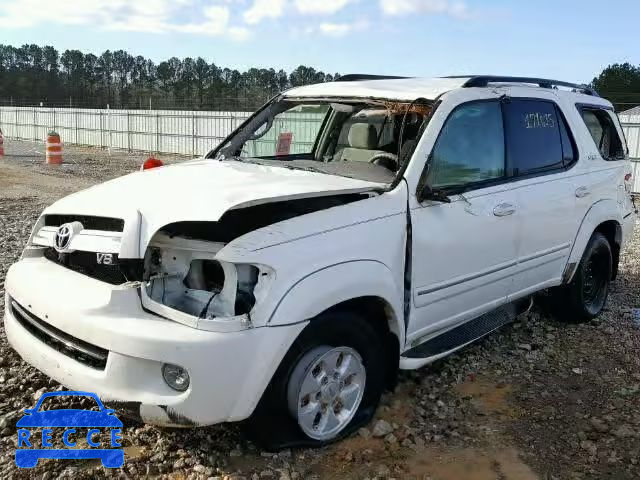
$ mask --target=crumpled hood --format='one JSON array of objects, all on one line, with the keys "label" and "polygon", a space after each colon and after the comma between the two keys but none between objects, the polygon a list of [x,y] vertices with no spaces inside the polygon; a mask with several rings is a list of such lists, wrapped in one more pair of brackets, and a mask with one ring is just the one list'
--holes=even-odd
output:
[{"label": "crumpled hood", "polygon": [[381,184],[312,172],[233,161],[199,160],[130,174],[92,187],[63,198],[46,209],[45,213],[89,215],[122,218],[128,221],[140,216],[142,221],[140,233],[141,248],[144,248],[154,233],[167,224],[185,221],[217,221],[228,209],[290,199],[344,193],[354,193],[366,191],[383,186]]}]

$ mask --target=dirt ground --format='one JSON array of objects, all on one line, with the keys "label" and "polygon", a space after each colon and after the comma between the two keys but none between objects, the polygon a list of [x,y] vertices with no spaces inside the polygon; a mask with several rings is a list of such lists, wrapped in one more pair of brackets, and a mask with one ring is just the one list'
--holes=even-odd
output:
[{"label": "dirt ground", "polygon": [[[613,285],[608,307],[600,318],[585,325],[568,324],[546,315],[537,307],[518,321],[457,354],[421,370],[402,373],[396,392],[386,394],[374,421],[351,438],[319,450],[289,450],[276,454],[260,451],[234,424],[189,430],[172,430],[132,424],[124,428],[125,462],[123,469],[105,470],[95,462],[41,461],[33,471],[18,470],[13,461],[17,440],[15,422],[42,392],[61,387],[22,361],[7,344],[3,328],[0,332],[0,476],[18,478],[93,478],[112,477],[251,479],[367,479],[380,478],[450,480],[640,479],[640,253],[640,228],[636,228],[632,241],[623,255],[619,277]],[[44,207],[56,199],[96,183],[137,170],[147,156],[68,147],[73,160],[61,167],[45,166],[40,156],[7,156],[0,160],[0,308],[4,308],[4,276],[10,264],[17,260],[35,220]]]}]

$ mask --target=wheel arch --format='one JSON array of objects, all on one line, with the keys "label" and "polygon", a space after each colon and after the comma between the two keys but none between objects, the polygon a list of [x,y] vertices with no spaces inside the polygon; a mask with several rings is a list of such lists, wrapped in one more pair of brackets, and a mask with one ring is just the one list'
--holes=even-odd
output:
[{"label": "wheel arch", "polygon": [[619,260],[623,234],[622,225],[622,219],[619,212],[617,203],[612,200],[603,200],[593,205],[584,217],[577,235],[563,275],[563,283],[568,284],[573,278],[589,241],[593,234],[597,232],[603,234],[610,244],[613,258],[612,280],[616,278],[618,272]]},{"label": "wheel arch", "polygon": [[323,314],[344,311],[357,313],[370,322],[384,340],[391,373],[387,382],[391,388],[394,384],[398,367],[400,353],[405,340],[405,327],[404,327],[402,286],[396,285],[392,271],[385,265],[377,261],[364,260],[344,263],[325,268],[306,277],[291,287],[276,308],[269,322],[269,326],[276,326],[305,321],[311,321]]},{"label": "wheel arch", "polygon": [[623,233],[621,224],[615,220],[608,220],[598,225],[593,233],[597,232],[603,234],[609,243],[612,254],[612,276],[611,280],[615,280],[617,278],[622,240]]}]

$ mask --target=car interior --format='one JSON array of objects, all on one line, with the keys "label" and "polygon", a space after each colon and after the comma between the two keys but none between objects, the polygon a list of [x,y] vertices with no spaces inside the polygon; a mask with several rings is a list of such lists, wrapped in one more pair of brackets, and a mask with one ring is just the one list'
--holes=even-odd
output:
[{"label": "car interior", "polygon": [[234,138],[222,150],[223,154],[255,159],[292,162],[309,161],[319,162],[336,167],[344,162],[377,165],[394,174],[408,161],[431,109],[431,105],[405,102],[339,103],[296,103],[283,101],[272,105]]},{"label": "car interior", "polygon": [[338,135],[328,135],[325,142],[319,146],[320,158],[330,162],[360,162],[371,163],[382,166],[394,172],[398,170],[408,158],[406,158],[417,142],[420,128],[426,117],[425,113],[394,111],[390,109],[370,108],[363,108],[347,116],[336,115],[333,122],[333,128],[340,130]]}]

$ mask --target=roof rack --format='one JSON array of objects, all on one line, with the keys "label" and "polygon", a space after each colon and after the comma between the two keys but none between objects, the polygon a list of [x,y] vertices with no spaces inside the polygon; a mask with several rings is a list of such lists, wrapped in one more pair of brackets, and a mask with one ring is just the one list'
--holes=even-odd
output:
[{"label": "roof rack", "polygon": [[374,80],[381,80],[404,79],[408,78],[410,77],[396,76],[375,75],[367,74],[348,74],[340,77],[334,81],[339,82],[367,81]]},{"label": "roof rack", "polygon": [[[541,88],[546,88],[550,89],[561,86],[571,88],[579,92],[589,95],[598,97],[600,95],[592,88],[583,84],[576,84],[567,82],[541,78],[529,77],[496,76],[488,75],[483,75],[481,76],[473,76],[466,81],[463,87],[467,88],[474,87],[487,87],[489,83],[525,83],[538,85]],[[450,78],[464,78],[462,77],[447,77]]]}]

